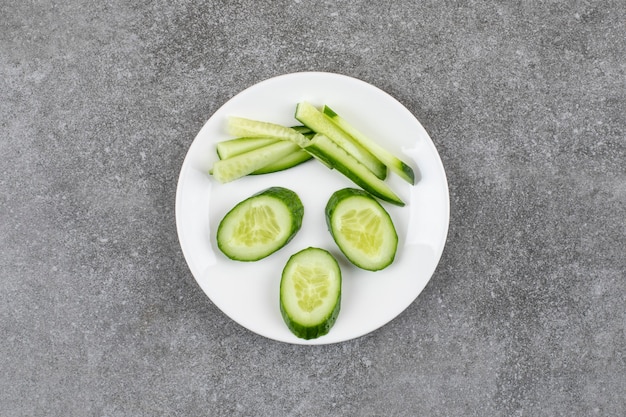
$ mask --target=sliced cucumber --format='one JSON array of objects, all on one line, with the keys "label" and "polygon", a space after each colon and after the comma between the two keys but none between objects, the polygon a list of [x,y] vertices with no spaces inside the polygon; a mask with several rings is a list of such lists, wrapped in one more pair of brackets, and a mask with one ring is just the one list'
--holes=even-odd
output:
[{"label": "sliced cucumber", "polygon": [[217,154],[220,159],[227,159],[250,151],[276,142],[280,139],[268,137],[241,137],[222,141],[216,144],[216,150]]},{"label": "sliced cucumber", "polygon": [[313,247],[309,247],[291,256],[283,269],[280,286],[280,310],[284,320],[291,332],[301,339],[313,339],[327,334],[335,323],[340,310],[342,277],[340,268],[334,257],[326,250]]},{"label": "sliced cucumber", "polygon": [[373,154],[387,166],[390,170],[398,175],[403,179],[413,185],[415,182],[415,175],[413,169],[407,164],[394,155],[386,149],[359,131],[352,125],[326,105],[323,108],[323,113],[328,117],[353,138],[362,146]]},{"label": "sliced cucumber", "polygon": [[298,150],[289,154],[280,160],[268,165],[261,168],[251,173],[252,175],[266,174],[280,171],[288,169],[296,166],[311,159],[312,159],[312,155],[305,151],[299,148]]},{"label": "sliced cucumber", "polygon": [[247,175],[270,164],[280,160],[290,154],[300,149],[300,147],[292,142],[280,140],[272,144],[241,154],[215,162],[210,172],[220,183],[226,183]]},{"label": "sliced cucumber", "polygon": [[387,211],[373,198],[363,190],[347,188],[335,192],[328,201],[325,211],[327,224],[330,232],[341,251],[356,266],[366,270],[375,271],[383,269],[390,265],[393,261],[397,250],[398,238],[396,230],[392,220]]},{"label": "sliced cucumber", "polygon": [[302,134],[307,137],[312,137],[315,133],[314,131],[306,126],[301,125],[297,125],[295,126],[291,126],[291,128]]},{"label": "sliced cucumber", "polygon": [[376,156],[359,144],[349,135],[345,132],[330,119],[315,107],[307,102],[299,102],[296,107],[295,118],[315,132],[325,135],[366,167],[373,172],[375,176],[381,179],[385,179],[387,174],[387,168]]},{"label": "sliced cucumber", "polygon": [[[216,149],[219,159],[228,159],[238,155],[270,145],[279,141],[281,139],[256,137],[242,137],[228,140],[217,143]],[[298,147],[295,151],[275,162],[262,167],[252,172],[253,175],[271,173],[288,169],[307,161],[312,158],[312,155]]]},{"label": "sliced cucumber", "polygon": [[248,136],[257,137],[272,137],[293,142],[303,148],[308,142],[308,138],[297,130],[292,128],[273,123],[249,119],[235,116],[231,116],[228,119],[227,131],[233,136],[238,137]]},{"label": "sliced cucumber", "polygon": [[305,150],[336,169],[365,190],[387,202],[400,206],[404,206],[405,204],[384,181],[377,177],[368,169],[343,149],[327,137],[321,134],[316,134],[310,141]]},{"label": "sliced cucumber", "polygon": [[241,261],[255,261],[266,257],[283,247],[297,234],[301,227],[304,212],[304,208],[300,199],[296,193],[291,190],[281,187],[272,187],[253,195],[239,203],[226,214],[220,223],[217,230],[217,244],[220,250],[230,259]]}]

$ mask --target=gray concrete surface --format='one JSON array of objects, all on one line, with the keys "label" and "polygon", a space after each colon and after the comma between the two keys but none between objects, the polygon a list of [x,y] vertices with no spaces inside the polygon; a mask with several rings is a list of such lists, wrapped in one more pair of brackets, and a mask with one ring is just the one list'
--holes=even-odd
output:
[{"label": "gray concrete surface", "polygon": [[[0,5],[0,416],[625,416],[626,408],[626,7],[623,1],[428,1],[424,2],[190,1],[4,1]],[[451,221],[447,245],[436,273],[417,301],[391,323],[364,337],[341,344],[318,347],[291,346],[257,336],[228,319],[205,297],[187,268],[176,237],[174,204],[177,175],[189,145],[207,118],[235,93],[271,76],[305,70],[332,71],[360,78],[391,93],[416,115],[430,133],[446,168],[450,187]]]}]

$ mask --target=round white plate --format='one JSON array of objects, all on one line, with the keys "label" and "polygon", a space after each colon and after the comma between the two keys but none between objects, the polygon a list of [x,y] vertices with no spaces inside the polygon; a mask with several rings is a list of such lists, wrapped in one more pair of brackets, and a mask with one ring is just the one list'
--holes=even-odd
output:
[{"label": "round white plate", "polygon": [[[413,302],[429,281],[440,259],[446,239],[449,221],[449,197],[446,177],[440,158],[430,137],[416,118],[396,100],[383,91],[365,82],[350,77],[329,73],[304,72],[280,76],[261,82],[243,91],[227,102],[209,118],[192,143],[182,166],[177,189],[176,204],[177,231],[184,256],[195,279],[212,302],[234,321],[257,334],[279,341],[297,344],[325,344],[345,341],[367,334],[391,321]],[[216,158],[215,143],[229,138],[225,128],[227,117],[232,115],[283,124],[289,126],[299,124],[293,116],[298,101],[308,101],[315,105],[326,104],[364,133],[377,140],[412,166],[418,178],[413,187],[390,172],[387,182],[408,205],[399,207],[383,203],[394,221],[399,237],[398,251],[394,263],[383,271],[373,272],[361,270],[348,262],[335,245],[326,227],[324,209],[330,195],[342,187],[357,187],[338,172],[312,160],[283,172],[243,178],[227,184],[220,184],[207,173]],[[225,257],[216,246],[215,233],[220,220],[236,203],[270,186],[284,186],[298,193],[305,207],[302,229],[289,244],[265,259],[250,263],[233,261]],[[295,337],[284,323],[279,308],[279,286],[282,269],[290,255],[309,246],[325,248],[335,255],[341,266],[343,276],[341,310],[335,325],[327,335],[308,341]]]}]

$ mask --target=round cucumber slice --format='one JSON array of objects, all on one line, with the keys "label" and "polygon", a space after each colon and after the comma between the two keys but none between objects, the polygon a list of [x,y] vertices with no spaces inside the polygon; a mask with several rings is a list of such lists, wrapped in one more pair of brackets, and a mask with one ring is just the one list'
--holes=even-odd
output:
[{"label": "round cucumber slice", "polygon": [[334,192],[326,206],[326,220],[330,233],[343,254],[356,266],[366,270],[375,271],[383,269],[390,265],[393,261],[397,250],[398,238],[396,230],[392,220],[388,213],[377,200],[368,193],[360,189],[347,188]]},{"label": "round cucumber slice", "polygon": [[281,187],[272,187],[255,194],[239,203],[226,214],[220,223],[217,230],[217,243],[219,248],[228,258],[239,261],[255,261],[266,257],[283,247],[294,237],[301,227],[304,210],[303,204],[297,194],[291,190]]},{"label": "round cucumber slice", "polygon": [[340,268],[334,257],[326,250],[313,247],[309,247],[291,256],[283,269],[280,286],[280,310],[286,324],[293,334],[302,339],[313,339],[327,334],[334,324],[340,311],[341,289],[342,278]]}]

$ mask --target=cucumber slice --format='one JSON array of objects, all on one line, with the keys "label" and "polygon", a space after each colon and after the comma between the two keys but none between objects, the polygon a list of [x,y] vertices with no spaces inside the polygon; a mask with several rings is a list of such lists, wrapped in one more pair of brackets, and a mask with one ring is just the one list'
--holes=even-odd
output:
[{"label": "cucumber slice", "polygon": [[368,193],[358,189],[347,188],[335,192],[328,201],[325,211],[328,228],[336,243],[345,256],[356,266],[366,270],[375,271],[383,269],[390,265],[393,261],[397,250],[398,238],[396,230],[392,220],[387,211],[373,198]]},{"label": "cucumber slice", "polygon": [[335,143],[325,136],[321,134],[316,134],[304,149],[328,165],[336,169],[365,190],[375,196],[380,198],[385,201],[400,206],[404,206],[405,204],[384,181],[375,176],[374,174],[358,161]]},{"label": "cucumber slice", "polygon": [[415,185],[415,175],[413,169],[407,164],[364,134],[359,131],[352,125],[326,105],[323,108],[323,113],[327,116],[354,139],[362,146],[373,154],[389,168],[393,172],[409,183]]},{"label": "cucumber slice", "polygon": [[226,183],[247,175],[270,164],[275,162],[300,149],[299,146],[291,142],[281,140],[272,144],[241,154],[215,162],[210,172],[220,183]]},{"label": "cucumber slice", "polygon": [[216,143],[216,150],[217,154],[220,159],[227,159],[250,151],[276,142],[280,139],[268,137],[241,137],[233,139],[226,140]]},{"label": "cucumber slice", "polygon": [[297,130],[292,128],[273,123],[249,119],[235,116],[231,116],[228,119],[227,131],[233,136],[238,137],[246,136],[257,137],[272,137],[293,142],[303,148],[308,142],[308,138]]},{"label": "cucumber slice", "polygon": [[272,187],[253,195],[239,203],[226,214],[220,223],[217,230],[217,244],[219,248],[228,258],[239,261],[255,261],[266,257],[285,246],[297,233],[301,227],[304,210],[301,200],[296,193],[291,190],[281,187]]},{"label": "cucumber slice", "polygon": [[299,149],[294,152],[275,162],[259,169],[251,173],[251,174],[255,175],[266,174],[280,171],[288,169],[296,166],[311,159],[312,159],[312,155],[301,149]]},{"label": "cucumber slice", "polygon": [[308,102],[299,102],[296,107],[295,118],[308,127],[318,133],[325,135],[371,171],[380,179],[385,179],[387,174],[387,168],[376,156],[359,144],[338,126],[329,118]]},{"label": "cucumber slice", "polygon": [[335,323],[340,310],[342,277],[340,268],[335,258],[326,250],[313,247],[309,247],[291,256],[283,269],[280,286],[280,311],[285,322],[293,334],[302,339],[313,339],[327,334]]}]

